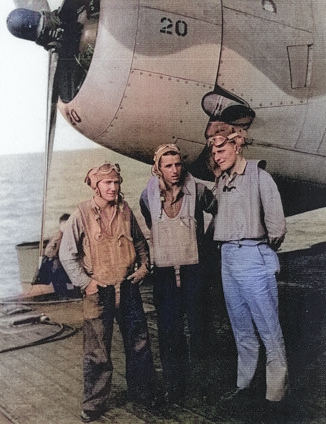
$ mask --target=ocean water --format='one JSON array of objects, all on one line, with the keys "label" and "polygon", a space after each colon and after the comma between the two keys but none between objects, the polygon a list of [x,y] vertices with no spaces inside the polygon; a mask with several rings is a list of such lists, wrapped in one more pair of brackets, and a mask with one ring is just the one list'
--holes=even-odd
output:
[{"label": "ocean water", "polygon": [[[44,154],[32,154],[0,156],[0,193],[1,197],[0,210],[0,299],[21,294],[23,289],[21,285],[16,245],[40,240],[43,194]],[[103,163],[105,160],[120,164],[123,178],[122,189],[126,199],[133,210],[145,235],[149,236],[139,209],[139,197],[150,176],[150,166],[123,156],[104,148],[96,148],[89,150],[54,152],[51,167],[46,206],[46,216],[44,232],[44,239],[49,238],[59,227],[58,218],[64,213],[70,213],[75,209],[78,202],[92,197],[92,190],[83,182],[88,170]],[[326,241],[326,208],[286,218],[288,231],[281,252],[306,249]]]},{"label": "ocean water", "polygon": [[[44,164],[44,155],[39,153],[18,155],[6,155],[0,156],[0,193],[1,197],[0,210],[0,299],[21,294],[23,289],[21,284],[16,245],[36,241],[40,240],[42,215]],[[122,156],[104,148],[96,148],[89,150],[83,150],[59,152],[54,152],[51,166],[46,206],[46,215],[44,233],[44,239],[49,238],[59,227],[58,219],[64,213],[71,213],[79,202],[92,196],[92,190],[84,183],[84,179],[89,169],[102,164],[105,160],[120,164],[123,178],[122,189],[126,199],[135,213],[141,225],[142,229],[146,232],[139,210],[138,204],[140,193],[144,188],[150,175],[150,166]]]}]

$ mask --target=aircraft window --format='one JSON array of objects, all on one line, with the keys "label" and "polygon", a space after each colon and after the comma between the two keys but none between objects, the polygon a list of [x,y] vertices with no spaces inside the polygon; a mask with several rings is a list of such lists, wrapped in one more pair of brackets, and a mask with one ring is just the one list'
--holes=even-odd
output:
[{"label": "aircraft window", "polygon": [[310,64],[311,60],[310,59],[312,52],[312,45],[296,45],[287,47],[288,53],[290,71],[291,79],[291,86],[293,89],[306,87],[310,85],[310,72],[311,74]]}]

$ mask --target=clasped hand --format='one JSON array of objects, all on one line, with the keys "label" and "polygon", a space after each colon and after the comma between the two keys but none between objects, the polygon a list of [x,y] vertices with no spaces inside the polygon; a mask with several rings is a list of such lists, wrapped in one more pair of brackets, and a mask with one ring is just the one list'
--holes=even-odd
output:
[{"label": "clasped hand", "polygon": [[[144,278],[148,273],[148,271],[145,265],[141,265],[137,270],[127,277],[127,280],[131,281],[134,284],[139,282],[144,279]],[[85,290],[86,295],[90,295],[94,294],[98,292],[98,286],[103,287],[107,287],[107,284],[98,281],[94,279],[92,279],[90,283],[88,285]]]}]

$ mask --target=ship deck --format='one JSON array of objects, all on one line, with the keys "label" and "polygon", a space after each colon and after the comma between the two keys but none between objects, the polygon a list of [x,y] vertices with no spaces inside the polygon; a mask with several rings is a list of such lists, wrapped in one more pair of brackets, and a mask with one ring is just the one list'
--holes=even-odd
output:
[{"label": "ship deck", "polygon": [[[48,294],[5,300],[0,303],[0,375],[1,383],[0,424],[76,424],[81,422],[80,417],[83,386],[82,375],[82,300],[57,301],[54,294]],[[326,328],[325,324],[326,310],[326,294],[323,270],[326,259],[324,246],[317,252],[289,254],[286,259],[287,267],[279,284],[280,302],[280,317],[286,345],[289,368],[289,387],[287,424],[324,424],[326,420]],[[236,368],[236,353],[232,333],[224,307],[220,288],[212,284],[207,297],[207,312],[209,316],[207,331],[207,345],[195,380],[187,393],[184,407],[174,407],[148,410],[127,402],[126,395],[124,356],[121,338],[117,326],[115,326],[112,354],[114,369],[113,385],[107,413],[99,419],[99,423],[132,424],[184,423],[189,424],[262,424],[266,422],[256,410],[241,411],[225,408],[220,397],[235,386]],[[151,285],[142,286],[142,293],[150,331],[156,369],[158,387],[163,386],[158,352],[156,320],[151,294]],[[255,381],[255,391],[262,396],[264,392],[264,355],[260,358]],[[39,316],[48,317],[39,323]]]}]

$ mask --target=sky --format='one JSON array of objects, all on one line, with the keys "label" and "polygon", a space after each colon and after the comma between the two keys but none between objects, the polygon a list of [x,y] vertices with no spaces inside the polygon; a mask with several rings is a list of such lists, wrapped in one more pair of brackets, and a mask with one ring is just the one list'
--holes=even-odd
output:
[{"label": "sky", "polygon": [[[46,103],[47,83],[48,51],[32,42],[16,38],[9,33],[6,23],[7,16],[15,7],[13,0],[0,0],[0,30],[1,50],[0,73],[1,88],[0,105],[0,154],[9,154],[33,152],[42,152],[45,148],[46,126]],[[58,112],[54,150],[69,150],[98,147],[95,143],[89,140],[70,127],[70,126]]]}]

